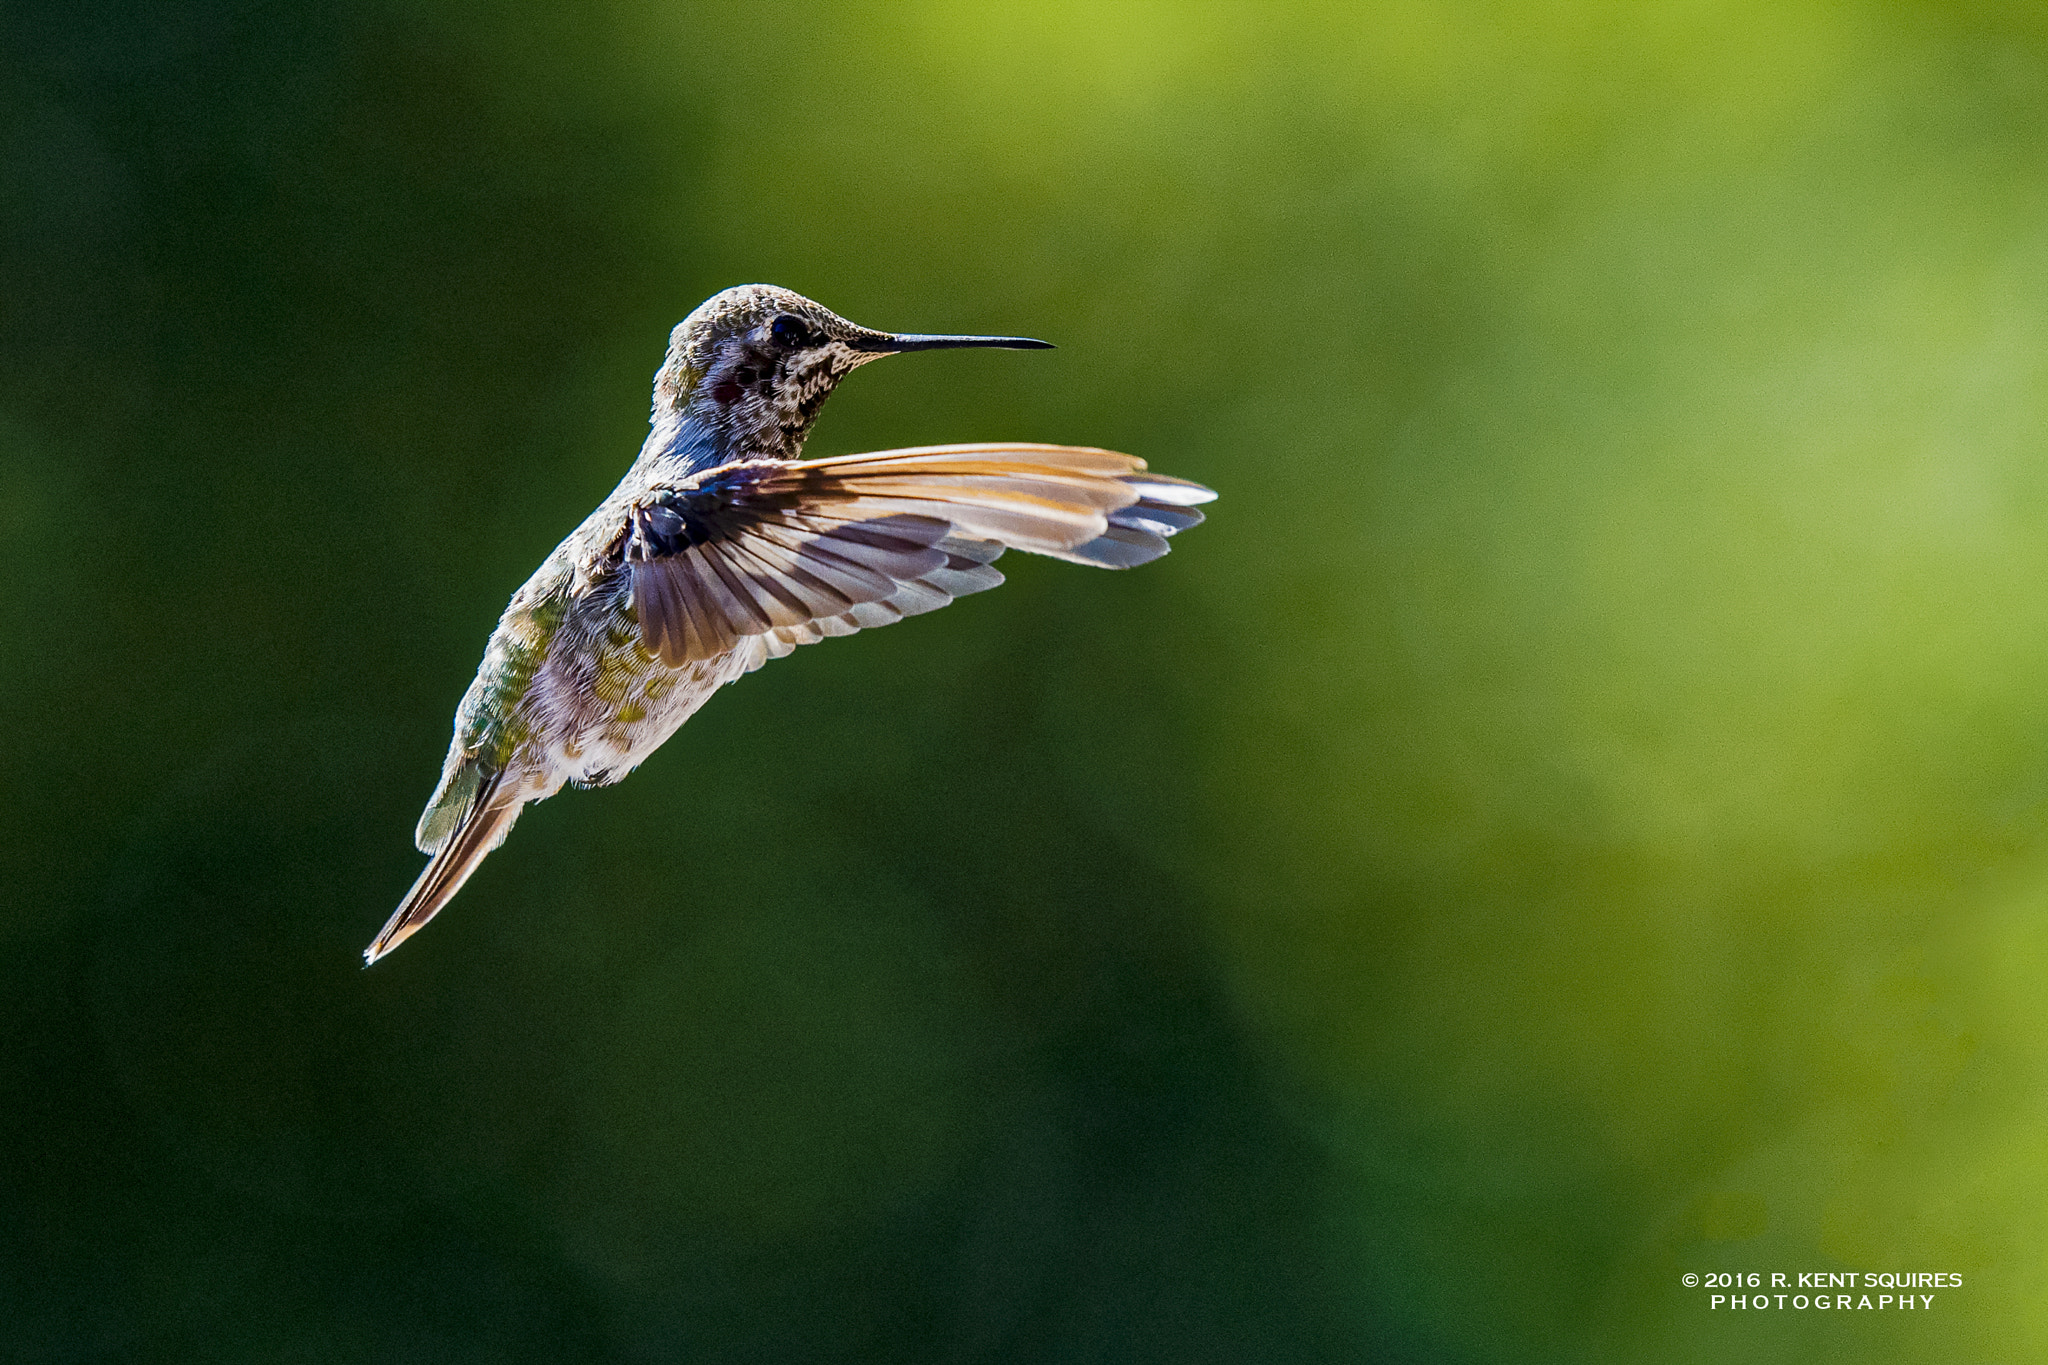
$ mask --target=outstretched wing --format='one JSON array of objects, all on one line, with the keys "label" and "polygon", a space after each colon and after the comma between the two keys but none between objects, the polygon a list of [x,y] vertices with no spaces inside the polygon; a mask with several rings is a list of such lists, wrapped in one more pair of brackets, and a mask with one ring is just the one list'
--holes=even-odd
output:
[{"label": "outstretched wing", "polygon": [[643,642],[672,668],[720,655],[759,635],[768,658],[804,643],[926,611],[1003,581],[991,562],[1008,547],[1111,568],[1131,567],[1167,552],[1166,537],[1203,519],[1194,506],[1216,496],[1202,485],[1147,472],[1141,459],[1101,449],[1029,444],[981,444],[927,447],[800,462],[741,462],[706,471],[682,485],[654,492],[632,507],[624,545]]}]

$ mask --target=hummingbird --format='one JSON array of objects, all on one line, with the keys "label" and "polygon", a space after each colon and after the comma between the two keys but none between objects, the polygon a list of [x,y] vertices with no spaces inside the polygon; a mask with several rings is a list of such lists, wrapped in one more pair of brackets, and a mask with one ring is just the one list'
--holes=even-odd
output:
[{"label": "hummingbird", "polygon": [[440,780],[416,827],[415,843],[431,859],[363,956],[372,964],[429,922],[506,836],[523,809],[571,784],[592,788],[620,780],[669,738],[717,689],[805,644],[891,623],[1003,582],[993,562],[1008,548],[1106,568],[1128,568],[1165,554],[1168,537],[1201,522],[1212,489],[1148,471],[1143,459],[1098,448],[1016,443],[942,445],[802,460],[802,446],[827,397],[853,369],[887,355],[956,348],[1049,349],[1049,343],[1021,337],[886,333],[856,325],[795,292],[756,283],[716,293],[675,327],[654,382],[650,434],[620,483],[511,597],[459,707]]}]

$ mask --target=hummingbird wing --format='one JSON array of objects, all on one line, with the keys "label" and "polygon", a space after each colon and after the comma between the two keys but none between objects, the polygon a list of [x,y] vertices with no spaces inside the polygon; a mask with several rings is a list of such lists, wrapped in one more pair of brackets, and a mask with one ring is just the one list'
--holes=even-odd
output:
[{"label": "hummingbird wing", "polygon": [[1007,547],[1115,569],[1129,567],[1166,553],[1166,537],[1203,519],[1193,506],[1216,496],[1202,485],[1149,472],[1138,458],[1102,449],[1031,444],[971,444],[897,450],[804,462],[744,461],[705,471],[682,484],[653,490],[632,506],[621,554],[630,569],[643,642],[672,667],[725,654],[750,637],[762,636],[770,657],[817,638],[901,619],[1002,581],[991,562]]}]

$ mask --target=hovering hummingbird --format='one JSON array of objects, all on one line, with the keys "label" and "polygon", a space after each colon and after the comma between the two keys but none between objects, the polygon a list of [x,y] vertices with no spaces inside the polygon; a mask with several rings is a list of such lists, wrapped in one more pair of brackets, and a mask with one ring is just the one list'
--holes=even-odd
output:
[{"label": "hovering hummingbird", "polygon": [[829,393],[854,368],[888,354],[962,347],[1049,348],[1029,338],[884,333],[860,327],[790,290],[749,284],[714,295],[675,327],[653,387],[652,430],[624,479],[511,598],[459,708],[439,784],[416,827],[416,845],[432,858],[364,955],[373,963],[427,923],[504,838],[523,808],[571,783],[591,787],[615,782],[648,757],[720,687],[803,644],[893,622],[1003,582],[993,563],[1008,547],[1100,567],[1128,568],[1166,553],[1166,537],[1199,523],[1211,489],[1147,471],[1142,459],[1101,449],[1038,444],[959,444],[799,461],[803,442]]}]

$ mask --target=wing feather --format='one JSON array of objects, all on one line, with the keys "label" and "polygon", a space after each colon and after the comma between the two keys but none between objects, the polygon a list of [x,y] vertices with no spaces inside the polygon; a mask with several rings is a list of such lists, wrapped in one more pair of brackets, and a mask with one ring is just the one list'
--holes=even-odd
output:
[{"label": "wing feather", "polygon": [[781,575],[758,565],[738,541],[702,548],[730,589],[748,599],[761,633],[806,620],[813,614],[785,584]]},{"label": "wing feather", "polygon": [[720,545],[706,545],[697,548],[701,570],[707,568],[710,572],[702,576],[724,592],[721,603],[726,609],[726,615],[744,635],[762,634],[777,624],[757,595],[752,584],[738,573]]},{"label": "wing feather", "polygon": [[681,662],[713,657],[731,646],[738,636],[711,601],[709,592],[697,572],[697,556],[685,552],[671,562],[670,600],[678,604],[684,619],[688,642]]},{"label": "wing feather", "polygon": [[767,629],[770,623],[762,620],[758,629],[753,626],[756,616],[750,594],[735,592],[717,570],[710,545],[694,547],[685,557],[700,594],[697,603],[722,638],[728,635],[733,639]]},{"label": "wing feather", "polygon": [[763,580],[774,585],[775,589],[804,620],[839,613],[852,605],[851,599],[803,568],[800,556],[790,548],[777,544],[765,535],[738,538],[728,543],[734,553],[747,557]]},{"label": "wing feather", "polygon": [[1022,444],[969,444],[888,451],[801,462],[743,460],[649,492],[632,510],[621,554],[631,565],[634,597],[645,644],[671,666],[721,655],[747,642],[749,668],[804,644],[926,612],[1003,581],[992,562],[1009,548],[1105,567],[1128,567],[1165,554],[1167,537],[1202,520],[1193,505],[1214,498],[1202,485],[1150,472],[1134,457],[1096,448]]}]

